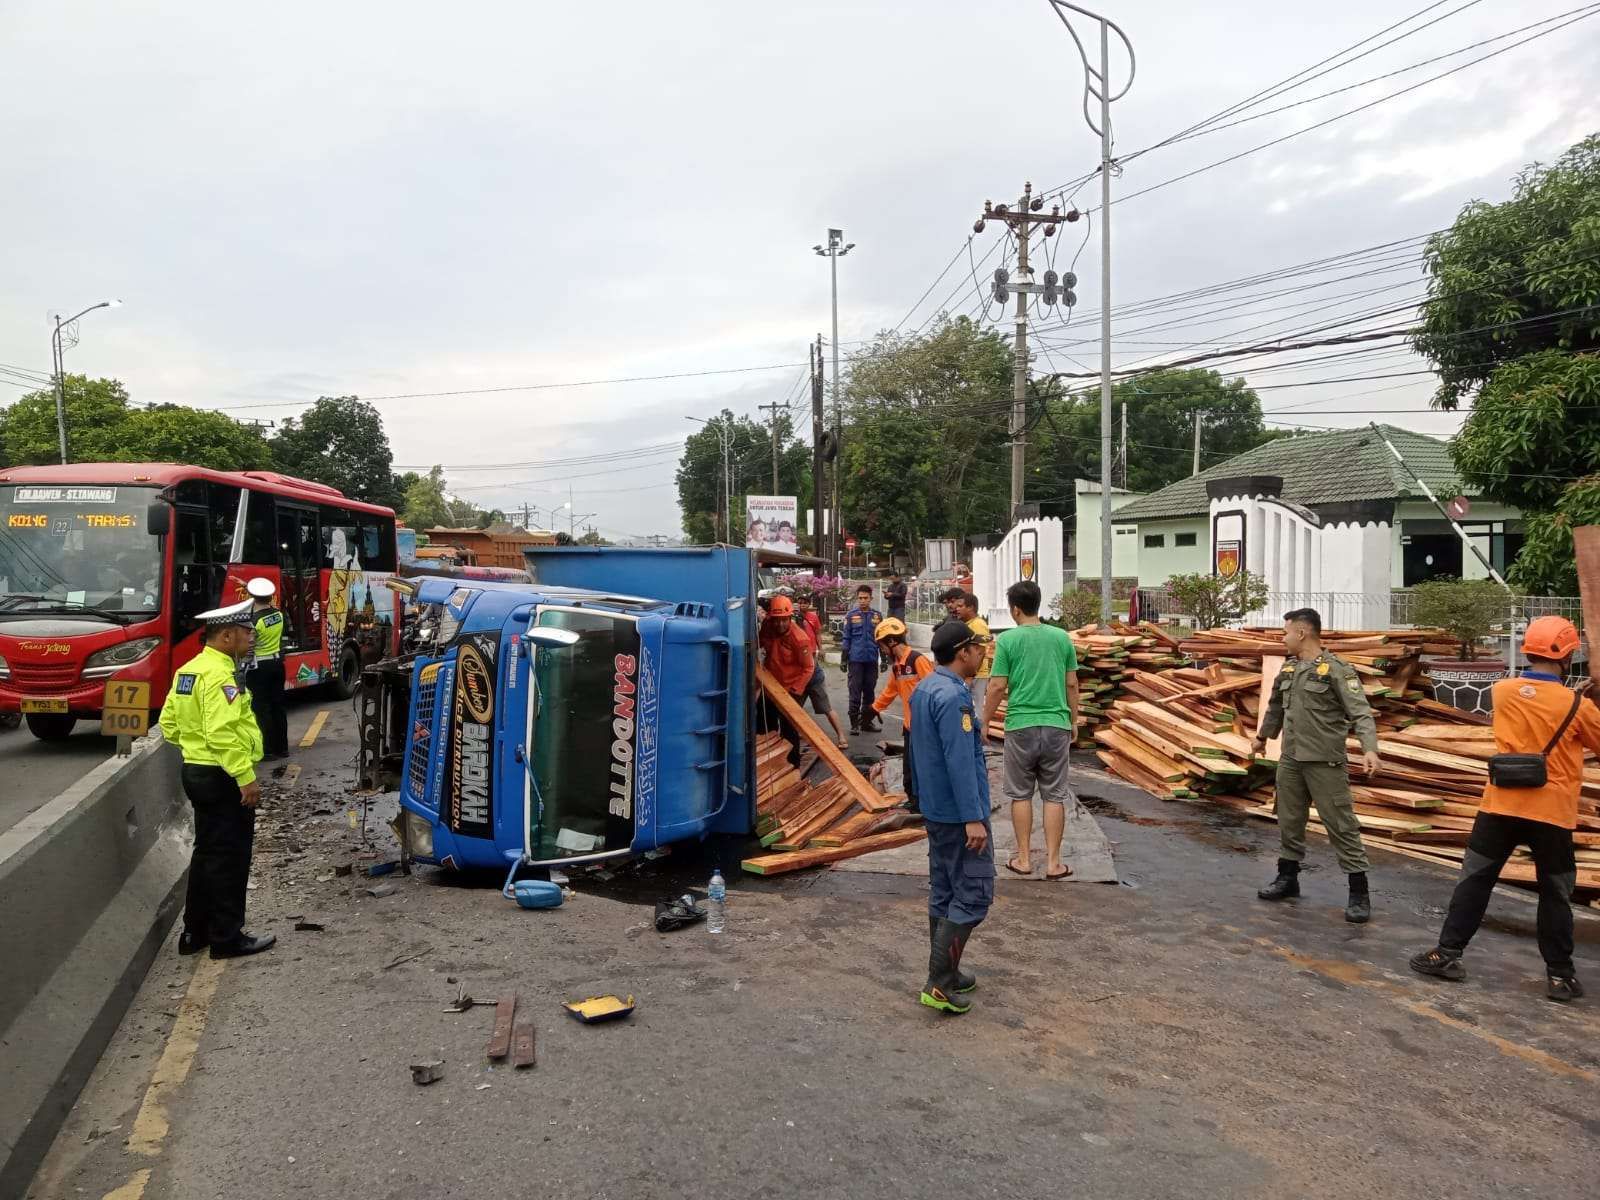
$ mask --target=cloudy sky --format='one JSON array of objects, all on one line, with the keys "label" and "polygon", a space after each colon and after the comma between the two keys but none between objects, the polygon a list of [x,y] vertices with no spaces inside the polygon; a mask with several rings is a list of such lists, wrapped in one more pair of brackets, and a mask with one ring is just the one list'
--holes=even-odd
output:
[{"label": "cloudy sky", "polygon": [[[442,463],[462,496],[505,507],[573,500],[608,534],[678,533],[671,446],[693,428],[684,418],[796,397],[809,337],[828,330],[828,266],[810,250],[836,224],[857,247],[841,264],[840,336],[846,351],[881,328],[915,329],[939,306],[980,312],[964,244],[984,198],[1013,199],[1025,178],[1050,188],[1093,170],[1099,146],[1080,116],[1082,66],[1047,0],[763,4],[740,0],[562,5],[281,2],[270,6],[8,0],[0,8],[0,228],[0,365],[49,371],[48,314],[119,296],[125,307],[87,317],[68,369],[123,379],[134,399],[221,408],[240,418],[282,419],[323,393],[377,397],[400,465]],[[1249,116],[1498,38],[1425,67],[1130,159],[1116,185],[1114,307],[1418,235],[1445,225],[1467,199],[1505,197],[1512,173],[1600,128],[1600,16],[1573,25],[1351,117],[1142,196],[1133,193],[1379,98],[1553,27],[1501,34],[1576,8],[1578,0],[1533,0],[1514,6],[1452,0],[1394,31],[1431,27],[1238,115]],[[1138,78],[1114,111],[1119,155],[1145,148],[1391,25],[1424,3],[1317,6],[1248,1],[1126,0],[1110,12],[1135,42]],[[1129,314],[1123,364],[1222,343],[1277,318],[1280,332],[1419,295],[1420,277],[1404,253],[1361,262],[1323,290],[1220,312],[1202,305]],[[1345,426],[1387,407],[1397,423],[1443,434],[1455,419],[1424,413],[1427,380],[1263,389],[1277,420]],[[1079,328],[1049,330],[1037,370],[1094,367],[1098,236],[1079,255]],[[1337,375],[1416,370],[1417,362],[1389,355],[1340,366]],[[530,389],[540,384],[764,368],[676,380]],[[1000,260],[994,226],[970,243],[980,276]],[[1324,365],[1250,377],[1276,386],[1330,375]],[[606,463],[596,457],[644,447],[667,448]],[[1076,196],[1092,208],[1097,181]]]}]

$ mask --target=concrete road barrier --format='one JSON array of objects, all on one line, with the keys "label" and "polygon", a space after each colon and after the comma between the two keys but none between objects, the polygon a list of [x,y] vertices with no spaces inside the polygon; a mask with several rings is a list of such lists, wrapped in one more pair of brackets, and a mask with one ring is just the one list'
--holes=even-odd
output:
[{"label": "concrete road barrier", "polygon": [[135,742],[131,755],[102,763],[49,803],[0,836],[0,1080],[0,1196],[21,1195],[119,1023],[177,914],[193,834],[190,813],[181,791],[178,753],[156,733]]}]

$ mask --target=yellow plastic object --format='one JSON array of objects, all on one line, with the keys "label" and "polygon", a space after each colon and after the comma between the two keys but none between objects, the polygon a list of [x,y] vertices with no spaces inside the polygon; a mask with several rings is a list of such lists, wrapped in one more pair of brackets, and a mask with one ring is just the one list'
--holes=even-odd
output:
[{"label": "yellow plastic object", "polygon": [[625,1001],[614,995],[605,995],[577,1001],[564,1002],[563,1006],[571,1015],[586,1023],[596,1023],[624,1018],[631,1014],[635,1009],[634,997],[630,995]]}]

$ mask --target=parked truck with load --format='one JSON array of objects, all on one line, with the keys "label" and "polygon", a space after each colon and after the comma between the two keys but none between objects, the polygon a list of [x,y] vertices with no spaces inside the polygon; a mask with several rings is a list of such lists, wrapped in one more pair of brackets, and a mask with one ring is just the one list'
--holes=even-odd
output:
[{"label": "parked truck with load", "polygon": [[526,551],[530,584],[435,578],[397,581],[418,613],[412,650],[368,669],[362,693],[361,783],[368,787],[398,786],[404,849],[417,860],[455,868],[567,866],[619,858],[716,832],[748,833],[755,823],[754,742],[757,552],[731,547],[650,549],[539,545]]}]

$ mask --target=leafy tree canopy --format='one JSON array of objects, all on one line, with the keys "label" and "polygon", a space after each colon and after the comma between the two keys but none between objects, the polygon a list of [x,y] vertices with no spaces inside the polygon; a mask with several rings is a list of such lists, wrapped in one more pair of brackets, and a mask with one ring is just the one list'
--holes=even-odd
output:
[{"label": "leafy tree canopy", "polygon": [[[771,425],[735,415],[726,408],[687,437],[675,478],[685,534],[691,543],[708,544],[722,539],[743,544],[743,497],[748,494],[796,495],[802,515],[811,506],[811,449],[796,437],[794,414],[778,412],[779,491],[771,494],[773,445]],[[724,479],[722,431],[727,430],[729,442],[728,477],[731,484],[733,517],[731,537],[723,528],[722,515]]]},{"label": "leafy tree canopy", "polygon": [[298,418],[286,418],[271,441],[274,463],[281,472],[333,486],[353,499],[395,506],[403,501],[403,494],[392,471],[392,452],[377,407],[354,396],[322,397]]}]

